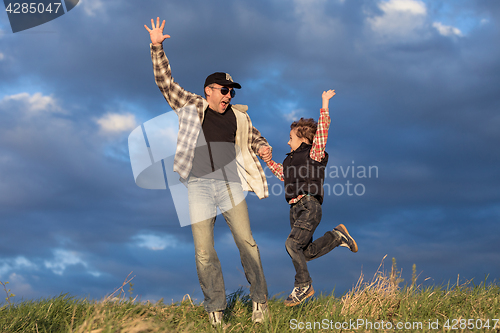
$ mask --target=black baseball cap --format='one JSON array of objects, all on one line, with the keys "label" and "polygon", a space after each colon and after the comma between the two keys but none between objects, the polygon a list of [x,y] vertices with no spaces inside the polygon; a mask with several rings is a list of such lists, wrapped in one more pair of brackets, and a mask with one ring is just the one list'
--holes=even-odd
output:
[{"label": "black baseball cap", "polygon": [[211,84],[214,83],[224,86],[239,89],[241,89],[241,85],[233,81],[231,76],[227,73],[219,72],[217,72],[212,74],[207,77],[205,82],[204,87],[206,87]]}]

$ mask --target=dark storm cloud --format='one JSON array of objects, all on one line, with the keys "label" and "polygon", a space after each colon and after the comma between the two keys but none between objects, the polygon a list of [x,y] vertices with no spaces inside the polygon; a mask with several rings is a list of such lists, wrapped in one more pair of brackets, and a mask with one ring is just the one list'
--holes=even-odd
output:
[{"label": "dark storm cloud", "polygon": [[[187,292],[202,300],[195,271],[190,227],[180,228],[169,191],[147,191],[136,187],[128,159],[127,136],[131,129],[107,134],[96,121],[108,114],[134,114],[136,126],[170,109],[155,85],[149,51],[149,35],[143,26],[158,16],[166,21],[165,32],[173,37],[163,43],[177,81],[187,89],[200,94],[205,77],[213,71],[227,71],[243,86],[233,102],[248,104],[253,123],[271,143],[275,160],[281,162],[288,150],[289,125],[294,117],[318,117],[322,90],[334,88],[338,93],[330,102],[332,121],[327,149],[330,154],[329,167],[377,166],[378,178],[339,177],[327,179],[327,184],[363,184],[367,191],[361,196],[328,194],[318,235],[344,222],[361,246],[357,255],[340,249],[310,265],[316,289],[330,292],[335,285],[337,296],[353,285],[362,270],[367,277],[374,273],[384,255],[395,258],[408,275],[412,264],[437,283],[462,277],[482,279],[488,273],[499,276],[491,262],[498,261],[497,231],[499,192],[498,118],[500,73],[497,24],[500,13],[497,2],[426,2],[427,13],[407,14],[381,7],[377,1],[202,2],[159,1],[145,4],[81,1],[69,14],[28,32],[0,35],[0,116],[1,186],[2,238],[0,245],[0,280],[10,280],[13,292],[28,298],[58,294],[62,291],[99,298],[117,288],[132,269],[136,275],[134,291],[147,299],[181,299]],[[289,230],[288,207],[281,192],[264,200],[248,196],[253,233],[259,245],[271,294],[290,289],[294,272],[283,245]],[[227,227],[219,216],[216,231],[216,241],[229,292],[246,283]],[[463,35],[441,35],[433,23],[459,26],[464,12],[475,19]],[[283,185],[268,172],[271,189],[277,191]],[[403,24],[399,30],[389,30],[387,21]],[[6,17],[0,17],[2,29],[6,32]],[[415,1],[420,11],[424,3]]]}]

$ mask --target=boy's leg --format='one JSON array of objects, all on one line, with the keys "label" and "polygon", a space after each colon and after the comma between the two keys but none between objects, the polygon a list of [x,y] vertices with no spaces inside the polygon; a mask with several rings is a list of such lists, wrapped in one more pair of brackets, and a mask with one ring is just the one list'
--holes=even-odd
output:
[{"label": "boy's leg", "polygon": [[[193,224],[191,225],[195,249],[196,266],[200,285],[204,295],[204,308],[208,313],[225,310],[226,306],[226,300],[225,289],[220,262],[214,247],[214,235],[213,230],[215,221],[216,211],[213,184],[208,179],[197,178],[188,182],[188,191],[190,216]],[[203,218],[206,220],[196,222]]]},{"label": "boy's leg", "polygon": [[348,248],[353,252],[357,252],[358,250],[357,244],[355,240],[350,235],[346,228],[343,224],[340,224],[331,231],[327,231],[324,235],[308,245],[308,247],[304,251],[306,261],[310,261],[314,259],[318,258],[329,252],[334,248],[338,246],[344,246]]},{"label": "boy's leg", "polygon": [[253,301],[261,304],[267,302],[268,295],[267,286],[263,271],[259,250],[251,231],[247,205],[244,196],[241,184],[232,182],[224,184],[219,193],[224,193],[220,197],[219,207],[232,233],[235,243],[239,249],[241,262],[248,282],[250,283],[250,297]]},{"label": "boy's leg", "polygon": [[333,231],[327,231],[323,236],[317,239],[310,243],[304,251],[304,254],[306,261],[310,261],[314,259],[318,258],[326,254],[336,247],[340,245],[342,242],[341,236],[337,232]]},{"label": "boy's leg", "polygon": [[322,213],[321,206],[317,200],[311,196],[306,196],[290,208],[290,222],[292,229],[285,243],[286,249],[291,258],[296,271],[294,287],[305,287],[311,284],[312,280],[308,272],[306,258],[304,251],[311,243],[313,234],[321,219]]}]

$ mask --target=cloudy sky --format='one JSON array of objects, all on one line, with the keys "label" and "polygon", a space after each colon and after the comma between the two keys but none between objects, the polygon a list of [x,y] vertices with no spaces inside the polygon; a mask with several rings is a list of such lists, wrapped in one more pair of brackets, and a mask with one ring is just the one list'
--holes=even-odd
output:
[{"label": "cloudy sky", "polygon": [[[115,290],[132,270],[134,291],[143,300],[180,300],[186,293],[201,302],[203,298],[196,274],[191,228],[180,226],[170,191],[142,189],[135,184],[129,156],[128,135],[138,126],[171,110],[154,83],[149,47],[149,34],[142,26],[158,16],[166,20],[165,31],[173,37],[163,43],[176,80],[186,89],[201,95],[205,76],[216,71],[229,72],[242,86],[233,102],[248,105],[252,121],[273,147],[274,160],[282,161],[289,150],[287,145],[290,122],[301,117],[318,117],[322,90],[335,89],[337,94],[330,102],[332,122],[327,149],[330,155],[326,197],[317,236],[343,222],[360,245],[356,255],[343,247],[309,264],[316,291],[340,295],[352,287],[362,273],[370,279],[386,254],[386,270],[395,256],[406,281],[411,281],[411,265],[416,264],[419,281],[439,285],[458,280],[493,281],[500,276],[500,172],[500,112],[500,47],[500,2],[491,0],[376,0],[156,1],[83,0],[70,12],[44,25],[13,34],[5,11],[0,14],[0,281],[8,281],[16,300],[56,296],[62,293],[99,299]],[[253,232],[260,249],[270,294],[288,293],[293,285],[294,268],[283,246],[289,231],[289,209],[278,181],[267,171],[272,196],[263,200],[247,195]],[[236,247],[223,218],[216,223],[216,242],[228,293],[247,286]]]}]

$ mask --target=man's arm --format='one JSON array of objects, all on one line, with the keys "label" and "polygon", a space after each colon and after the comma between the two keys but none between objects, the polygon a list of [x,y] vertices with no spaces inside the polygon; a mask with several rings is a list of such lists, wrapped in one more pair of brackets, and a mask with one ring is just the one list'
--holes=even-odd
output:
[{"label": "man's arm", "polygon": [[153,19],[151,19],[152,29],[149,29],[145,24],[145,27],[150,34],[151,42],[151,54],[155,79],[155,81],[166,100],[172,108],[172,109],[177,110],[189,103],[193,103],[193,100],[199,96],[183,89],[180,85],[175,82],[171,74],[171,70],[168,59],[164,52],[162,42],[166,39],[171,37],[168,35],[164,35],[163,32],[165,21],[164,19],[160,27],[158,16],[156,26]]},{"label": "man's arm", "polygon": [[263,161],[267,163],[272,157],[272,148],[267,141],[260,133],[256,128],[252,126],[252,136],[251,147],[254,152],[263,159]]}]

